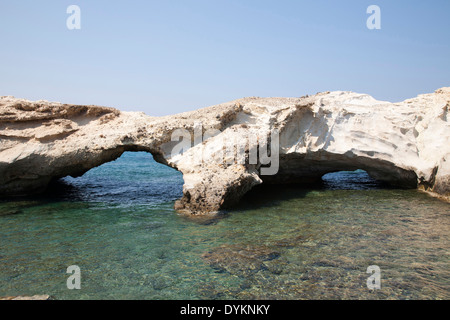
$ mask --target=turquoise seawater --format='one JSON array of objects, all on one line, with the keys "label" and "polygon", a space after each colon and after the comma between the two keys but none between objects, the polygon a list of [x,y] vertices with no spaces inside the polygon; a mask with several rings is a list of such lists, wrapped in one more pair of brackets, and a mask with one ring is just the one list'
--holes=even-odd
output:
[{"label": "turquoise seawater", "polygon": [[[177,214],[173,209],[174,201],[182,195],[182,177],[180,173],[154,162],[148,153],[125,153],[120,159],[94,169],[77,179],[67,178],[61,183],[54,184],[46,194],[38,197],[4,200],[0,201],[0,296],[49,294],[56,299],[450,299],[450,205],[417,191],[388,188],[370,179],[364,171],[345,172],[324,176],[324,184],[307,189],[296,186],[256,188],[246,196],[238,207],[215,218],[196,217],[192,218]],[[81,290],[68,290],[66,268],[75,264],[81,268]],[[381,270],[381,290],[367,289],[367,267],[377,265]]]}]

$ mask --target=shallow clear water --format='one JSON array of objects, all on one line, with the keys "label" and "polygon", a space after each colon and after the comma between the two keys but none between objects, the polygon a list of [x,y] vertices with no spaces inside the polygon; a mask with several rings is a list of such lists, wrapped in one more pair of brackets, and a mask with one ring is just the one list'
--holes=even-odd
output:
[{"label": "shallow clear water", "polygon": [[[48,294],[59,299],[450,299],[450,229],[450,205],[414,190],[389,189],[370,179],[364,171],[338,173],[325,176],[323,185],[307,189],[297,187],[255,188],[237,208],[217,218],[188,218],[173,211],[173,203],[182,193],[182,176],[176,171],[155,163],[147,153],[125,153],[120,159],[92,170],[79,179],[66,178],[64,183],[55,184],[45,196],[0,202],[0,296]],[[381,267],[381,290],[367,290],[367,268],[370,264]],[[68,290],[66,268],[77,264],[81,270],[81,290]]]}]

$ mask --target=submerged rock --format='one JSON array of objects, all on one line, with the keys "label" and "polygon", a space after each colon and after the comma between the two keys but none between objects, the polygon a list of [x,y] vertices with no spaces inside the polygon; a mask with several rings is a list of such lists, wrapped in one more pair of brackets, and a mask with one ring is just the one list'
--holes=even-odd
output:
[{"label": "submerged rock", "polygon": [[[22,195],[43,192],[51,181],[67,176],[78,177],[95,167],[118,158],[124,151],[146,151],[152,153],[156,161],[182,171],[184,180],[183,197],[174,205],[178,211],[198,214],[216,212],[236,204],[246,192],[261,183],[308,183],[320,180],[324,174],[337,171],[363,169],[373,178],[404,187],[421,189],[450,199],[450,126],[448,120],[450,101],[450,88],[442,88],[433,93],[396,103],[378,101],[367,95],[341,91],[320,93],[303,98],[246,98],[194,111],[166,117],[151,117],[141,113],[123,112],[107,107],[70,105],[44,101],[31,101],[9,97],[0,97],[0,196]],[[224,141],[234,147],[224,151]]]},{"label": "submerged rock", "polygon": [[223,245],[203,254],[202,256],[209,265],[221,272],[228,272],[232,274],[243,275],[248,275],[259,271],[268,269],[268,266],[264,262],[274,260],[280,256],[280,253],[268,247],[262,246],[250,246],[228,245]]}]

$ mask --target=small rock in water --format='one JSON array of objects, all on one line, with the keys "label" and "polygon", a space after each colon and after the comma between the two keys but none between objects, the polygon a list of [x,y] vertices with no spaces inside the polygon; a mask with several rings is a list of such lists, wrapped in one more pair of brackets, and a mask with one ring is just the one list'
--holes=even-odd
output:
[{"label": "small rock in water", "polygon": [[223,245],[204,254],[202,256],[212,267],[220,271],[244,276],[267,268],[264,262],[276,259],[281,255],[277,251],[265,246],[250,246],[228,245]]},{"label": "small rock in water", "polygon": [[0,300],[51,300],[51,297],[48,295],[35,295],[33,296],[17,296],[1,297]]}]

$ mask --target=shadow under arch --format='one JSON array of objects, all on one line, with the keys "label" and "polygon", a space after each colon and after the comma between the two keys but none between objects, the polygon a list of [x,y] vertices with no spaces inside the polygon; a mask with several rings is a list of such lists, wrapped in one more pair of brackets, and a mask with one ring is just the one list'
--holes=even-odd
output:
[{"label": "shadow under arch", "polygon": [[233,211],[267,208],[272,207],[278,207],[282,202],[306,197],[311,192],[322,192],[338,190],[360,191],[367,190],[381,190],[410,189],[410,188],[392,185],[384,181],[373,179],[365,170],[359,169],[352,171],[341,170],[324,174],[319,180],[307,181],[306,183],[262,184],[254,187],[244,196],[236,207],[230,210]]}]

